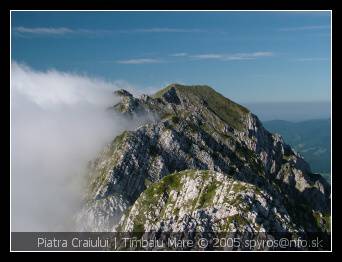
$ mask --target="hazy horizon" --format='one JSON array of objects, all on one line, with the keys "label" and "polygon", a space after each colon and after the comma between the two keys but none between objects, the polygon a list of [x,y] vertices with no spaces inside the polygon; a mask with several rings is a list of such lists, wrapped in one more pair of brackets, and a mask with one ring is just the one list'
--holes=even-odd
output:
[{"label": "hazy horizon", "polygon": [[308,120],[325,119],[331,119],[331,103],[327,101],[321,101],[307,102],[303,102],[270,102],[248,103],[241,103],[245,106],[254,114],[258,116],[259,119],[263,121],[278,120],[282,120],[294,122],[299,122]]}]

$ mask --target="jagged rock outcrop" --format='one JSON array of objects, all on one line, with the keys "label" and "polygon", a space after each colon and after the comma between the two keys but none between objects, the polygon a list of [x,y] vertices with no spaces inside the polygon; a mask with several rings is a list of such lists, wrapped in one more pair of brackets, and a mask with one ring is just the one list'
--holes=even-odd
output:
[{"label": "jagged rock outcrop", "polygon": [[[210,203],[211,210],[197,205],[195,211],[185,210],[179,224],[167,226],[171,218],[160,214],[160,209],[150,208],[156,213],[143,222],[144,229],[168,229],[179,230],[185,222],[185,227],[195,224],[200,225],[207,223],[205,229],[216,230],[220,224],[208,222],[217,218],[212,212],[229,214],[230,210],[236,209],[239,214],[248,221],[254,216],[258,218],[264,217],[264,222],[254,222],[239,225],[239,219],[234,225],[238,227],[245,226],[256,229],[315,232],[329,230],[330,208],[330,187],[320,175],[312,173],[309,166],[302,157],[288,146],[279,135],[269,133],[262,125],[258,118],[247,109],[229,100],[207,86],[185,86],[173,84],[160,91],[152,97],[145,95],[137,99],[125,90],[116,91],[122,98],[121,102],[113,106],[112,110],[118,111],[127,116],[149,114],[157,116],[152,120],[133,131],[126,131],[116,137],[92,163],[90,170],[89,189],[84,207],[77,217],[78,224],[81,230],[90,231],[115,231],[123,213],[133,206],[128,215],[129,220],[121,220],[120,230],[133,230],[135,223],[131,222],[144,211],[139,208],[149,192],[173,173],[185,170],[206,170],[210,173],[197,171],[189,176],[179,173],[182,189],[176,197],[171,191],[167,193],[166,198],[181,202],[183,198],[192,197],[185,194],[186,184],[195,186],[198,181],[205,187],[210,185],[199,176],[208,177],[226,191],[222,194],[215,191],[220,199],[223,195],[232,196],[230,200]],[[266,205],[256,211],[251,202],[243,200],[244,209],[240,209],[233,200],[242,197],[242,192],[231,192],[228,185],[236,185],[247,188],[243,197],[262,192],[257,197]],[[161,200],[157,198],[148,205],[159,206]],[[196,214],[200,213],[209,218],[204,222]],[[229,215],[222,223],[227,225]],[[165,226],[158,226],[158,221],[163,222]]]},{"label": "jagged rock outcrop", "polygon": [[153,231],[160,232],[233,232],[237,231],[262,232],[300,232],[302,229],[294,224],[281,201],[277,195],[272,195],[251,184],[238,180],[215,171],[193,170],[185,170],[167,176],[144,191],[127,213],[122,216],[118,229],[124,232],[129,232],[141,229],[147,232]]}]

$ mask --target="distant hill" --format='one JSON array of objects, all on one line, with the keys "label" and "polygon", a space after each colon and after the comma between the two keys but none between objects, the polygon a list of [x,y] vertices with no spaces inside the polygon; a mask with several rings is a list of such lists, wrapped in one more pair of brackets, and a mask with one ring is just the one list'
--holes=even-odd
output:
[{"label": "distant hill", "polygon": [[278,120],[267,121],[263,122],[265,128],[272,132],[276,132],[283,136],[285,142],[291,145],[296,151],[300,153],[309,164],[314,172],[326,173],[330,173],[331,158],[330,137],[330,127],[331,119],[316,119],[314,120],[310,120],[299,122],[293,122]]}]

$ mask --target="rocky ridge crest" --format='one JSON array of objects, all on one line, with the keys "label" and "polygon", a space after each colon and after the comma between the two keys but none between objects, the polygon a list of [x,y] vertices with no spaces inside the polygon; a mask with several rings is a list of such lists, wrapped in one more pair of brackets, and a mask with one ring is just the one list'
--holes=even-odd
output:
[{"label": "rocky ridge crest", "polygon": [[[181,230],[210,231],[242,228],[254,231],[307,232],[324,232],[330,230],[330,187],[320,175],[312,173],[309,166],[302,157],[283,141],[281,136],[269,133],[262,125],[258,118],[247,109],[226,98],[207,86],[186,86],[173,84],[150,96],[144,95],[137,99],[126,90],[120,90],[115,93],[121,97],[121,102],[110,108],[128,117],[147,114],[158,116],[133,131],[125,131],[114,139],[92,163],[90,170],[89,186],[84,207],[77,217],[79,228],[84,231],[133,231],[139,228],[145,230],[166,230],[177,231]],[[185,203],[200,199],[209,187],[211,201],[197,202],[190,207]],[[172,177],[180,183],[174,187]]]}]

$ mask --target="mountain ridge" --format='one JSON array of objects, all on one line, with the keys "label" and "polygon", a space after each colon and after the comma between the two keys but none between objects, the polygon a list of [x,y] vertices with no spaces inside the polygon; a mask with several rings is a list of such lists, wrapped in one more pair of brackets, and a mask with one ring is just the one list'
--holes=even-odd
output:
[{"label": "mountain ridge", "polygon": [[[330,200],[330,187],[319,174],[313,174],[309,166],[300,155],[284,142],[281,136],[269,133],[256,116],[247,109],[222,96],[208,86],[188,86],[173,84],[158,92],[153,96],[142,95],[140,98],[136,98],[126,91],[117,91],[121,97],[121,101],[110,109],[129,117],[151,113],[155,118],[133,131],[125,131],[113,140],[92,164],[90,169],[89,189],[86,203],[77,217],[77,223],[83,231],[114,231],[125,224],[124,217],[134,216],[132,209],[147,193],[150,187],[155,187],[172,174],[178,174],[187,170],[198,170],[194,172],[211,172],[210,177],[215,180],[215,175],[250,185],[257,190],[267,192],[268,197],[275,199],[274,205],[284,212],[284,217],[290,221],[292,230],[284,224],[282,228],[287,232],[329,232]],[[195,216],[195,224],[201,225],[204,219],[215,219],[203,211],[205,207],[197,207],[207,217]],[[187,231],[192,223],[181,220],[173,223],[185,224],[183,229]],[[151,228],[146,220],[137,226],[146,230]],[[269,218],[270,229],[278,223],[275,218]],[[154,214],[157,224],[151,225],[156,229],[163,230],[157,226],[159,216]],[[134,213],[146,211],[134,209]],[[237,222],[227,218],[232,224]],[[170,198],[168,192],[164,197]],[[202,229],[195,226],[195,230]],[[135,229],[134,224],[130,229]]]}]

